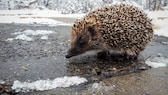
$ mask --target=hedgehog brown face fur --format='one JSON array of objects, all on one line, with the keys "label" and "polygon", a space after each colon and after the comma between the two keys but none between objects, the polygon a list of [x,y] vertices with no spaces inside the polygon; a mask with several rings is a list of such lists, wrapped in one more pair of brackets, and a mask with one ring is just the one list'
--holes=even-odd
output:
[{"label": "hedgehog brown face fur", "polygon": [[71,47],[68,51],[68,55],[66,55],[66,58],[70,58],[70,57],[78,55],[85,52],[86,51],[93,49],[92,46],[93,48],[92,44],[95,33],[94,29],[92,27],[88,26],[84,27],[83,29],[79,29],[80,26],[81,28],[80,23],[82,24],[82,22],[78,22],[77,26],[75,23],[74,25],[71,32]]},{"label": "hedgehog brown face fur", "polygon": [[118,51],[125,53],[129,55],[133,55],[137,56],[142,50],[144,50],[147,45],[147,44],[151,42],[153,38],[153,31],[151,21],[152,20],[147,17],[146,13],[138,8],[130,5],[124,4],[120,4],[118,5],[108,6],[94,10],[88,13],[85,17],[78,21],[76,21],[72,27],[71,34],[71,47],[68,51],[68,53],[65,58],[71,58],[69,57],[75,56],[90,50],[99,49],[107,51],[111,50]]}]

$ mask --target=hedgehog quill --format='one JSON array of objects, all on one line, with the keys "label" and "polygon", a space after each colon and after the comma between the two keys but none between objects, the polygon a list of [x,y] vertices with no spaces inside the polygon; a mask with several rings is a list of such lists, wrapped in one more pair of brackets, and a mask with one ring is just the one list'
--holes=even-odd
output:
[{"label": "hedgehog quill", "polygon": [[70,44],[71,46],[66,57],[66,58],[70,58],[74,56],[76,56],[90,50],[94,50],[98,49],[104,51],[108,51],[112,50],[114,51],[118,51],[125,54],[133,56],[138,56],[140,52],[144,50],[147,45],[152,41],[153,37],[153,31],[151,21],[152,20],[148,18],[146,13],[138,8],[134,6],[126,4],[118,4],[120,5],[115,5],[103,7],[92,11],[90,12],[80,20],[76,21],[72,27],[71,31],[70,40]]}]

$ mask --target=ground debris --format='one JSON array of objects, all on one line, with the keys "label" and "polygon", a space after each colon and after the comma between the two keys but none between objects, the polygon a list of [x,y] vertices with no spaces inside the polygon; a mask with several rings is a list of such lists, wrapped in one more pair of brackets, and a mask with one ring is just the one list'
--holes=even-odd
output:
[{"label": "ground debris", "polygon": [[23,71],[28,71],[28,68],[24,67],[26,66],[21,66],[19,69]]},{"label": "ground debris", "polygon": [[7,84],[0,84],[0,94],[15,95],[18,93],[14,93],[16,92],[11,89],[11,85]]},{"label": "ground debris", "polygon": [[138,61],[138,62],[131,64],[125,67],[120,68],[115,70],[112,69],[111,71],[105,71],[101,73],[106,77],[111,77],[115,76],[128,74],[132,73],[141,72],[141,71],[149,69],[150,67],[146,64],[142,62]]},{"label": "ground debris", "polygon": [[144,58],[140,59],[136,58],[125,58],[125,54],[124,56],[120,55],[114,56],[112,55],[110,60],[106,60],[106,58],[103,59],[95,58],[95,60],[90,61],[83,63],[73,62],[68,64],[68,70],[71,76],[72,75],[78,75],[83,76],[88,78],[88,80],[93,81],[100,81],[105,78],[117,76],[128,74],[140,72],[144,70],[146,70],[150,68],[147,64],[145,64],[146,59]]}]

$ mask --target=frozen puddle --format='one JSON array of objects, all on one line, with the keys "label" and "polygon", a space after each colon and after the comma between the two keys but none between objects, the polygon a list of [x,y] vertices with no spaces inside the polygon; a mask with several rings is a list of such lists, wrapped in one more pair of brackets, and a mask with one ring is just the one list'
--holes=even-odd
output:
[{"label": "frozen puddle", "polygon": [[38,80],[30,83],[28,82],[23,82],[17,81],[19,80],[14,81],[14,83],[12,87],[12,89],[16,91],[17,92],[27,92],[35,90],[37,91],[41,91],[48,90],[60,87],[64,88],[72,86],[75,86],[86,82],[88,81],[84,78],[76,76],[66,76],[62,77],[56,78],[53,80]]},{"label": "frozen puddle", "polygon": [[155,58],[151,58],[147,60],[146,61],[145,63],[149,66],[151,66],[153,68],[164,67],[168,66],[168,59],[167,59],[163,57],[153,57]]},{"label": "frozen puddle", "polygon": [[14,38],[8,38],[7,41],[13,41],[15,39],[23,40],[28,41],[32,41],[33,40],[32,36],[41,36],[41,38],[39,39],[46,40],[48,39],[48,35],[54,33],[54,31],[48,30],[27,30],[20,32],[16,32],[12,34],[17,36]]}]

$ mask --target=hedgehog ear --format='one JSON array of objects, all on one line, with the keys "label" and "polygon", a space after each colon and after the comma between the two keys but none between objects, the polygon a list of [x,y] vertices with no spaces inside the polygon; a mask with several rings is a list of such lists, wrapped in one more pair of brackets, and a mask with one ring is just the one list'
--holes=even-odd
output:
[{"label": "hedgehog ear", "polygon": [[92,27],[88,27],[87,29],[87,33],[88,31],[89,33],[92,37],[95,35],[95,32],[93,28]]}]

